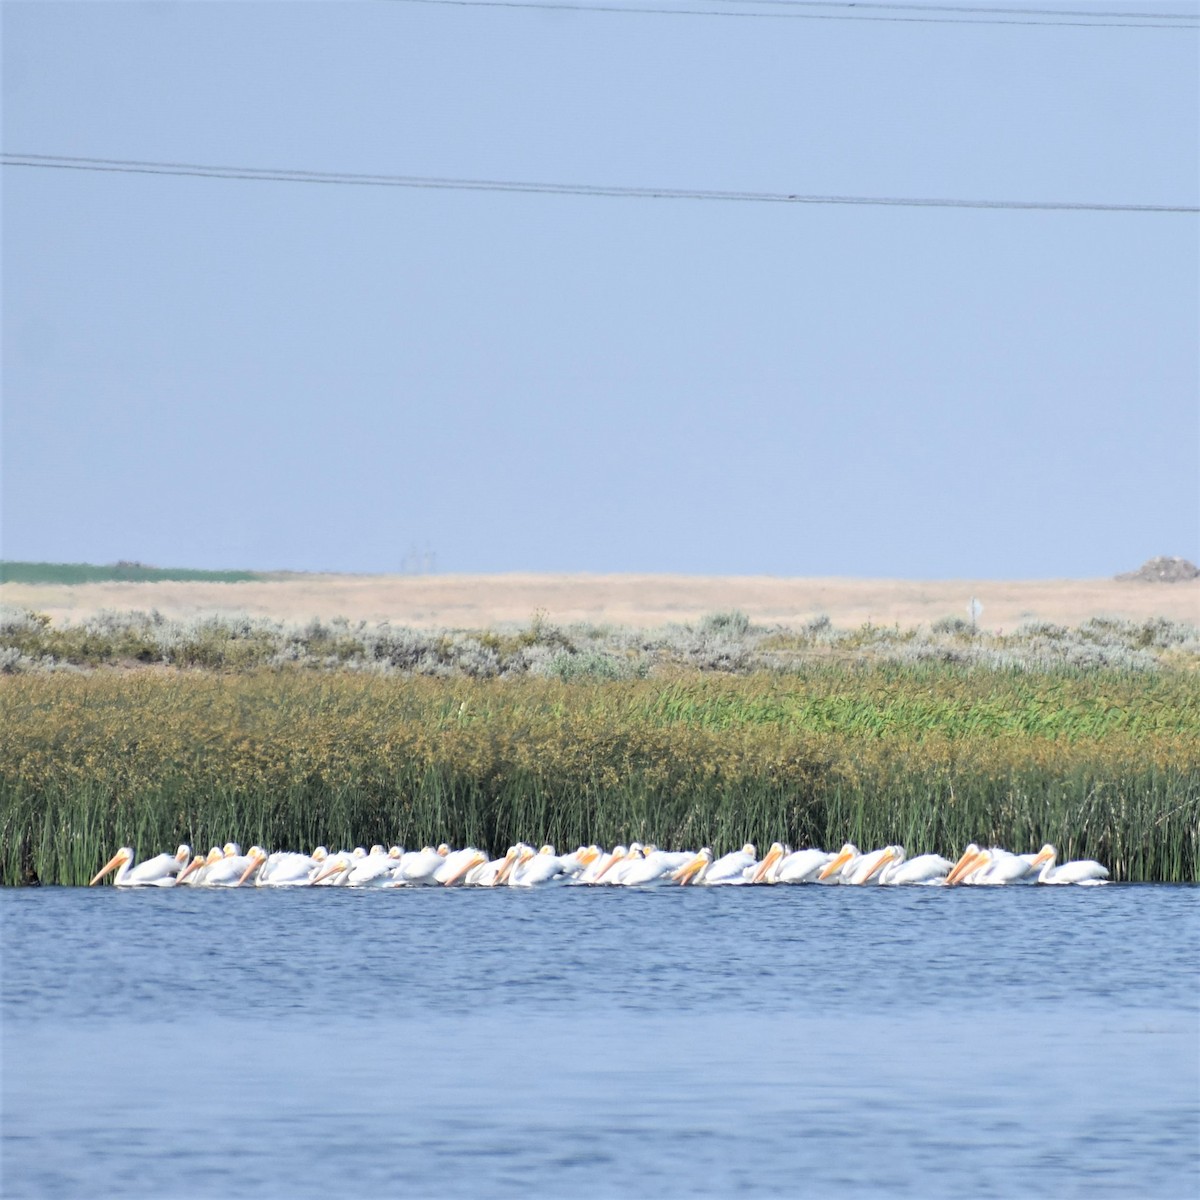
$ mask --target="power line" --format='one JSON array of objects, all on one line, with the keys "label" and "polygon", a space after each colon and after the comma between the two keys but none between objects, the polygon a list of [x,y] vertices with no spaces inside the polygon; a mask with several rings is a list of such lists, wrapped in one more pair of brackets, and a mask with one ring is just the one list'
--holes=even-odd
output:
[{"label": "power line", "polygon": [[1176,13],[1156,13],[1102,10],[1054,9],[1023,7],[994,7],[954,4],[930,4],[867,2],[859,0],[726,0],[726,2],[772,4],[801,9],[806,8],[896,11],[911,11],[923,13],[940,13],[1002,15],[1017,17],[1034,16],[1111,19],[1200,21],[1200,14]]},{"label": "power line", "polygon": [[833,195],[737,190],[697,189],[521,181],[315,171],[298,169],[219,166],[189,163],[76,157],[4,152],[0,159],[4,166],[100,172],[334,185],[589,196],[634,199],[687,200],[822,205],[1057,211],[1172,213],[1199,213],[1200,206],[1099,203],[1088,201],[1033,201],[882,196]]},{"label": "power line", "polygon": [[[878,22],[914,24],[988,25],[1075,28],[1181,29],[1196,32],[1200,25],[1161,23],[1168,21],[1194,22],[1199,19],[1183,14],[1114,14],[1119,20],[1108,19],[1108,14],[1090,12],[1079,14],[1084,17],[1106,17],[1102,20],[1057,19],[1075,14],[1061,10],[1037,10],[975,9],[964,6],[884,5],[858,5],[850,1],[820,7],[847,9],[867,8],[888,10],[894,8],[915,12],[945,12],[953,15],[887,15],[865,12],[858,15],[846,12],[784,11],[799,8],[804,0],[714,0],[715,3],[742,3],[779,6],[773,11],[734,10],[717,8],[678,8],[582,1],[578,3],[561,0],[391,0],[391,2],[453,7],[594,12],[614,14],[686,16],[773,20],[788,19],[845,22]],[[973,12],[989,14],[1012,12],[1017,19],[1002,19],[988,15],[978,18],[964,15]],[[1037,19],[1043,12],[1048,19]]]}]

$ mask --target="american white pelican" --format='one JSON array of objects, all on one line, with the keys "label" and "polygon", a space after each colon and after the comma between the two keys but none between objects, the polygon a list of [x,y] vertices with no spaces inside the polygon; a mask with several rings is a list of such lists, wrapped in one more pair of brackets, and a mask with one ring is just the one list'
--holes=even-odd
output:
[{"label": "american white pelican", "polygon": [[277,852],[270,855],[259,871],[255,881],[258,887],[296,887],[309,886],[314,876],[328,858],[328,852],[324,846],[317,846],[311,855],[294,852]]},{"label": "american white pelican", "polygon": [[398,846],[386,851],[382,845],[374,845],[368,854],[356,858],[352,856],[344,873],[344,886],[355,888],[381,887],[389,884],[402,859],[402,852]]},{"label": "american white pelican", "polygon": [[688,852],[672,852],[650,848],[639,858],[632,861],[627,860],[620,878],[620,885],[628,887],[649,886],[665,881],[676,871],[692,860],[694,856]]},{"label": "american white pelican", "polygon": [[463,880],[466,886],[492,887],[502,883],[512,862],[523,847],[516,845],[509,848],[503,857],[486,862],[469,870]]},{"label": "american white pelican", "polygon": [[1057,853],[1055,846],[1046,843],[1034,858],[1032,867],[1042,867],[1037,877],[1038,884],[1064,884],[1098,885],[1107,883],[1109,874],[1108,868],[1093,860],[1073,860],[1056,867]]},{"label": "american white pelican", "polygon": [[776,882],[775,868],[783,860],[786,855],[785,847],[779,842],[773,842],[761,861],[752,871],[749,882],[756,884],[763,883],[772,884]]},{"label": "american white pelican", "polygon": [[962,854],[952,867],[945,880],[946,884],[950,886],[956,885],[968,871],[975,868],[977,859],[981,853],[980,847],[973,842],[967,845]]},{"label": "american white pelican", "polygon": [[880,871],[878,882],[881,886],[920,885],[941,884],[954,865],[941,855],[933,854],[920,855],[910,860],[906,859],[904,848],[900,846],[892,846],[892,860]]},{"label": "american white pelican", "polygon": [[411,851],[404,854],[392,872],[390,881],[386,886],[395,887],[432,885],[436,883],[436,873],[443,867],[445,859],[449,853],[448,847],[435,848],[427,846],[419,851]]},{"label": "american white pelican", "polygon": [[705,873],[702,882],[709,886],[741,885],[747,883],[757,863],[757,853],[753,844],[747,842],[740,850],[729,853],[714,861]]},{"label": "american white pelican", "polygon": [[578,873],[578,864],[555,854],[552,846],[545,845],[536,854],[527,846],[509,867],[506,880],[509,887],[533,887],[556,883],[566,883]]},{"label": "american white pelican", "polygon": [[845,881],[845,871],[861,857],[859,850],[853,843],[846,842],[833,858],[818,873],[817,882],[832,884],[839,884]]},{"label": "american white pelican", "polygon": [[238,887],[251,870],[265,861],[267,856],[260,847],[252,846],[246,855],[229,853],[226,851],[238,849],[236,845],[231,843],[226,848],[221,859],[208,865],[198,886],[209,887]]},{"label": "american white pelican", "polygon": [[881,871],[895,859],[897,847],[887,846],[878,850],[864,854],[860,854],[856,859],[852,859],[842,870],[842,882],[856,886],[879,884]]},{"label": "american white pelican", "polygon": [[181,844],[174,855],[162,853],[134,867],[134,850],[129,847],[121,847],[109,861],[91,880],[89,886],[94,885],[116,868],[117,872],[113,886],[124,887],[137,887],[144,886],[167,887],[174,886],[178,875],[185,867],[191,855],[190,847]]},{"label": "american white pelican", "polygon": [[615,866],[626,858],[629,853],[628,848],[622,844],[614,847],[611,852],[598,854],[584,869],[577,881],[582,884],[595,884],[600,882]]},{"label": "american white pelican", "polygon": [[987,850],[980,850],[958,878],[957,883],[974,886],[1002,886],[1035,882],[1033,866],[1035,854],[1016,855],[997,846]]},{"label": "american white pelican", "polygon": [[704,847],[686,863],[671,874],[669,878],[683,886],[703,884],[706,873],[713,863],[713,853],[710,848]]},{"label": "american white pelican", "polygon": [[821,873],[836,857],[832,854],[816,848],[807,848],[792,852],[784,857],[773,871],[774,881],[783,884],[799,884],[816,882]]},{"label": "american white pelican", "polygon": [[487,855],[476,848],[469,847],[450,853],[443,859],[441,865],[434,871],[434,881],[445,886],[453,886],[463,881],[471,870],[487,863]]},{"label": "american white pelican", "polygon": [[616,847],[608,863],[590,882],[596,884],[619,886],[623,884],[629,871],[644,862],[643,848],[639,842],[632,842],[628,848],[621,846]]}]

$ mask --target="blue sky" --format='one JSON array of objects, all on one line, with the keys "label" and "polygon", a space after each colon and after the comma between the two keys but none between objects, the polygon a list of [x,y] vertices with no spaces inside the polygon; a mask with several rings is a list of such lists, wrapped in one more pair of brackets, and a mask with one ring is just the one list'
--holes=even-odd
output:
[{"label": "blue sky", "polygon": [[[1161,553],[1200,558],[1200,217],[1188,214],[788,205],[355,187],[50,170],[3,167],[3,555],[19,559],[395,572],[413,549],[435,553],[438,569],[994,578],[1103,577]],[[6,152],[485,179],[843,195],[1195,205],[1200,201],[1200,34],[1192,30],[666,15],[397,3],[4,4],[4,145]],[[1056,3],[1045,8],[1130,12],[1130,3]],[[777,11],[733,0],[686,9]],[[1200,12],[1192,0],[1170,0],[1153,11]]]}]

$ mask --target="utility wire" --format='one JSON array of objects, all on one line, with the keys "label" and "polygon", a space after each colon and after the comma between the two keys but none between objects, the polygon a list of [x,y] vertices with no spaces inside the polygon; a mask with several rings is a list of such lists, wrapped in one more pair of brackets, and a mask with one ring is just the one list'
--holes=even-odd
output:
[{"label": "utility wire", "polygon": [[353,186],[364,186],[608,197],[614,198],[775,203],[787,204],[1016,210],[1169,213],[1199,213],[1200,206],[1101,203],[1097,202],[995,200],[885,196],[828,195],[761,191],[670,188],[331,172],[277,168],[253,168],[170,162],[74,157],[4,152],[0,157],[3,166],[31,168]]},{"label": "utility wire", "polygon": [[[1117,15],[1130,20],[1058,20],[1057,10],[1044,10],[1050,19],[1036,19],[1037,10],[1019,10],[954,8],[932,9],[928,11],[966,14],[975,11],[987,13],[1012,11],[1018,19],[1009,20],[991,16],[973,18],[963,15],[884,15],[880,13],[854,14],[847,12],[785,11],[799,5],[781,0],[743,0],[748,4],[778,4],[773,11],[734,10],[715,8],[679,8],[587,2],[572,3],[558,0],[394,0],[390,2],[454,7],[593,12],[616,14],[686,16],[772,20],[789,19],[842,22],[879,22],[917,24],[992,25],[1036,27],[1157,29],[1181,29],[1196,32],[1200,27],[1196,24],[1167,24],[1160,21],[1196,21],[1185,14],[1157,14],[1144,18],[1141,14],[1123,13]],[[853,2],[824,7],[858,8]],[[927,6],[902,6],[911,11],[925,10]],[[738,3],[742,0],[715,0],[716,3]],[[877,5],[868,7],[887,9],[893,7]],[[1089,13],[1085,17],[1108,15]]]},{"label": "utility wire", "polygon": [[885,12],[910,11],[927,14],[949,13],[954,14],[983,15],[1066,17],[1083,19],[1096,18],[1107,20],[1171,20],[1194,21],[1200,20],[1200,13],[1149,13],[1142,11],[1129,11],[1062,9],[1053,9],[1026,7],[994,7],[954,4],[931,4],[864,2],[858,0],[724,0],[733,3],[775,4],[800,9],[830,9],[877,10]]}]

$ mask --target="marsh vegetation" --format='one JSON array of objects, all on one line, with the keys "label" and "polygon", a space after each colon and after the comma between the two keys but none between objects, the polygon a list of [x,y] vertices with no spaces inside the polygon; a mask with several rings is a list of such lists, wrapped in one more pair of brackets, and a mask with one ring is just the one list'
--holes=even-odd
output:
[{"label": "marsh vegetation", "polygon": [[[992,664],[969,657],[975,640],[956,629],[937,635],[966,659],[913,655],[912,647],[940,643],[898,638],[870,659],[864,639],[837,638],[842,654],[769,671],[753,662],[785,639],[722,620],[674,637],[671,660],[640,666],[654,652],[629,633],[629,648],[564,646],[542,628],[497,648],[475,637],[473,653],[494,664],[538,650],[521,670],[466,671],[436,654],[373,668],[328,646],[315,664],[256,665],[252,654],[236,672],[224,656],[213,670],[38,670],[9,676],[0,687],[0,868],[4,881],[84,882],[120,843],[156,850],[184,841],[201,848],[233,838],[270,847],[447,841],[498,850],[521,838],[564,846],[632,840],[724,850],[750,841],[818,845],[903,843],[911,854],[979,842],[1032,849],[1050,840],[1068,857],[1099,858],[1119,880],[1200,880],[1200,694],[1193,671],[1163,664],[1174,635],[1143,631],[1147,646],[1121,646],[1132,667]],[[533,668],[604,654],[620,671]],[[1075,631],[1071,644],[1099,656],[1111,649]],[[830,631],[795,634],[806,645]]]}]

